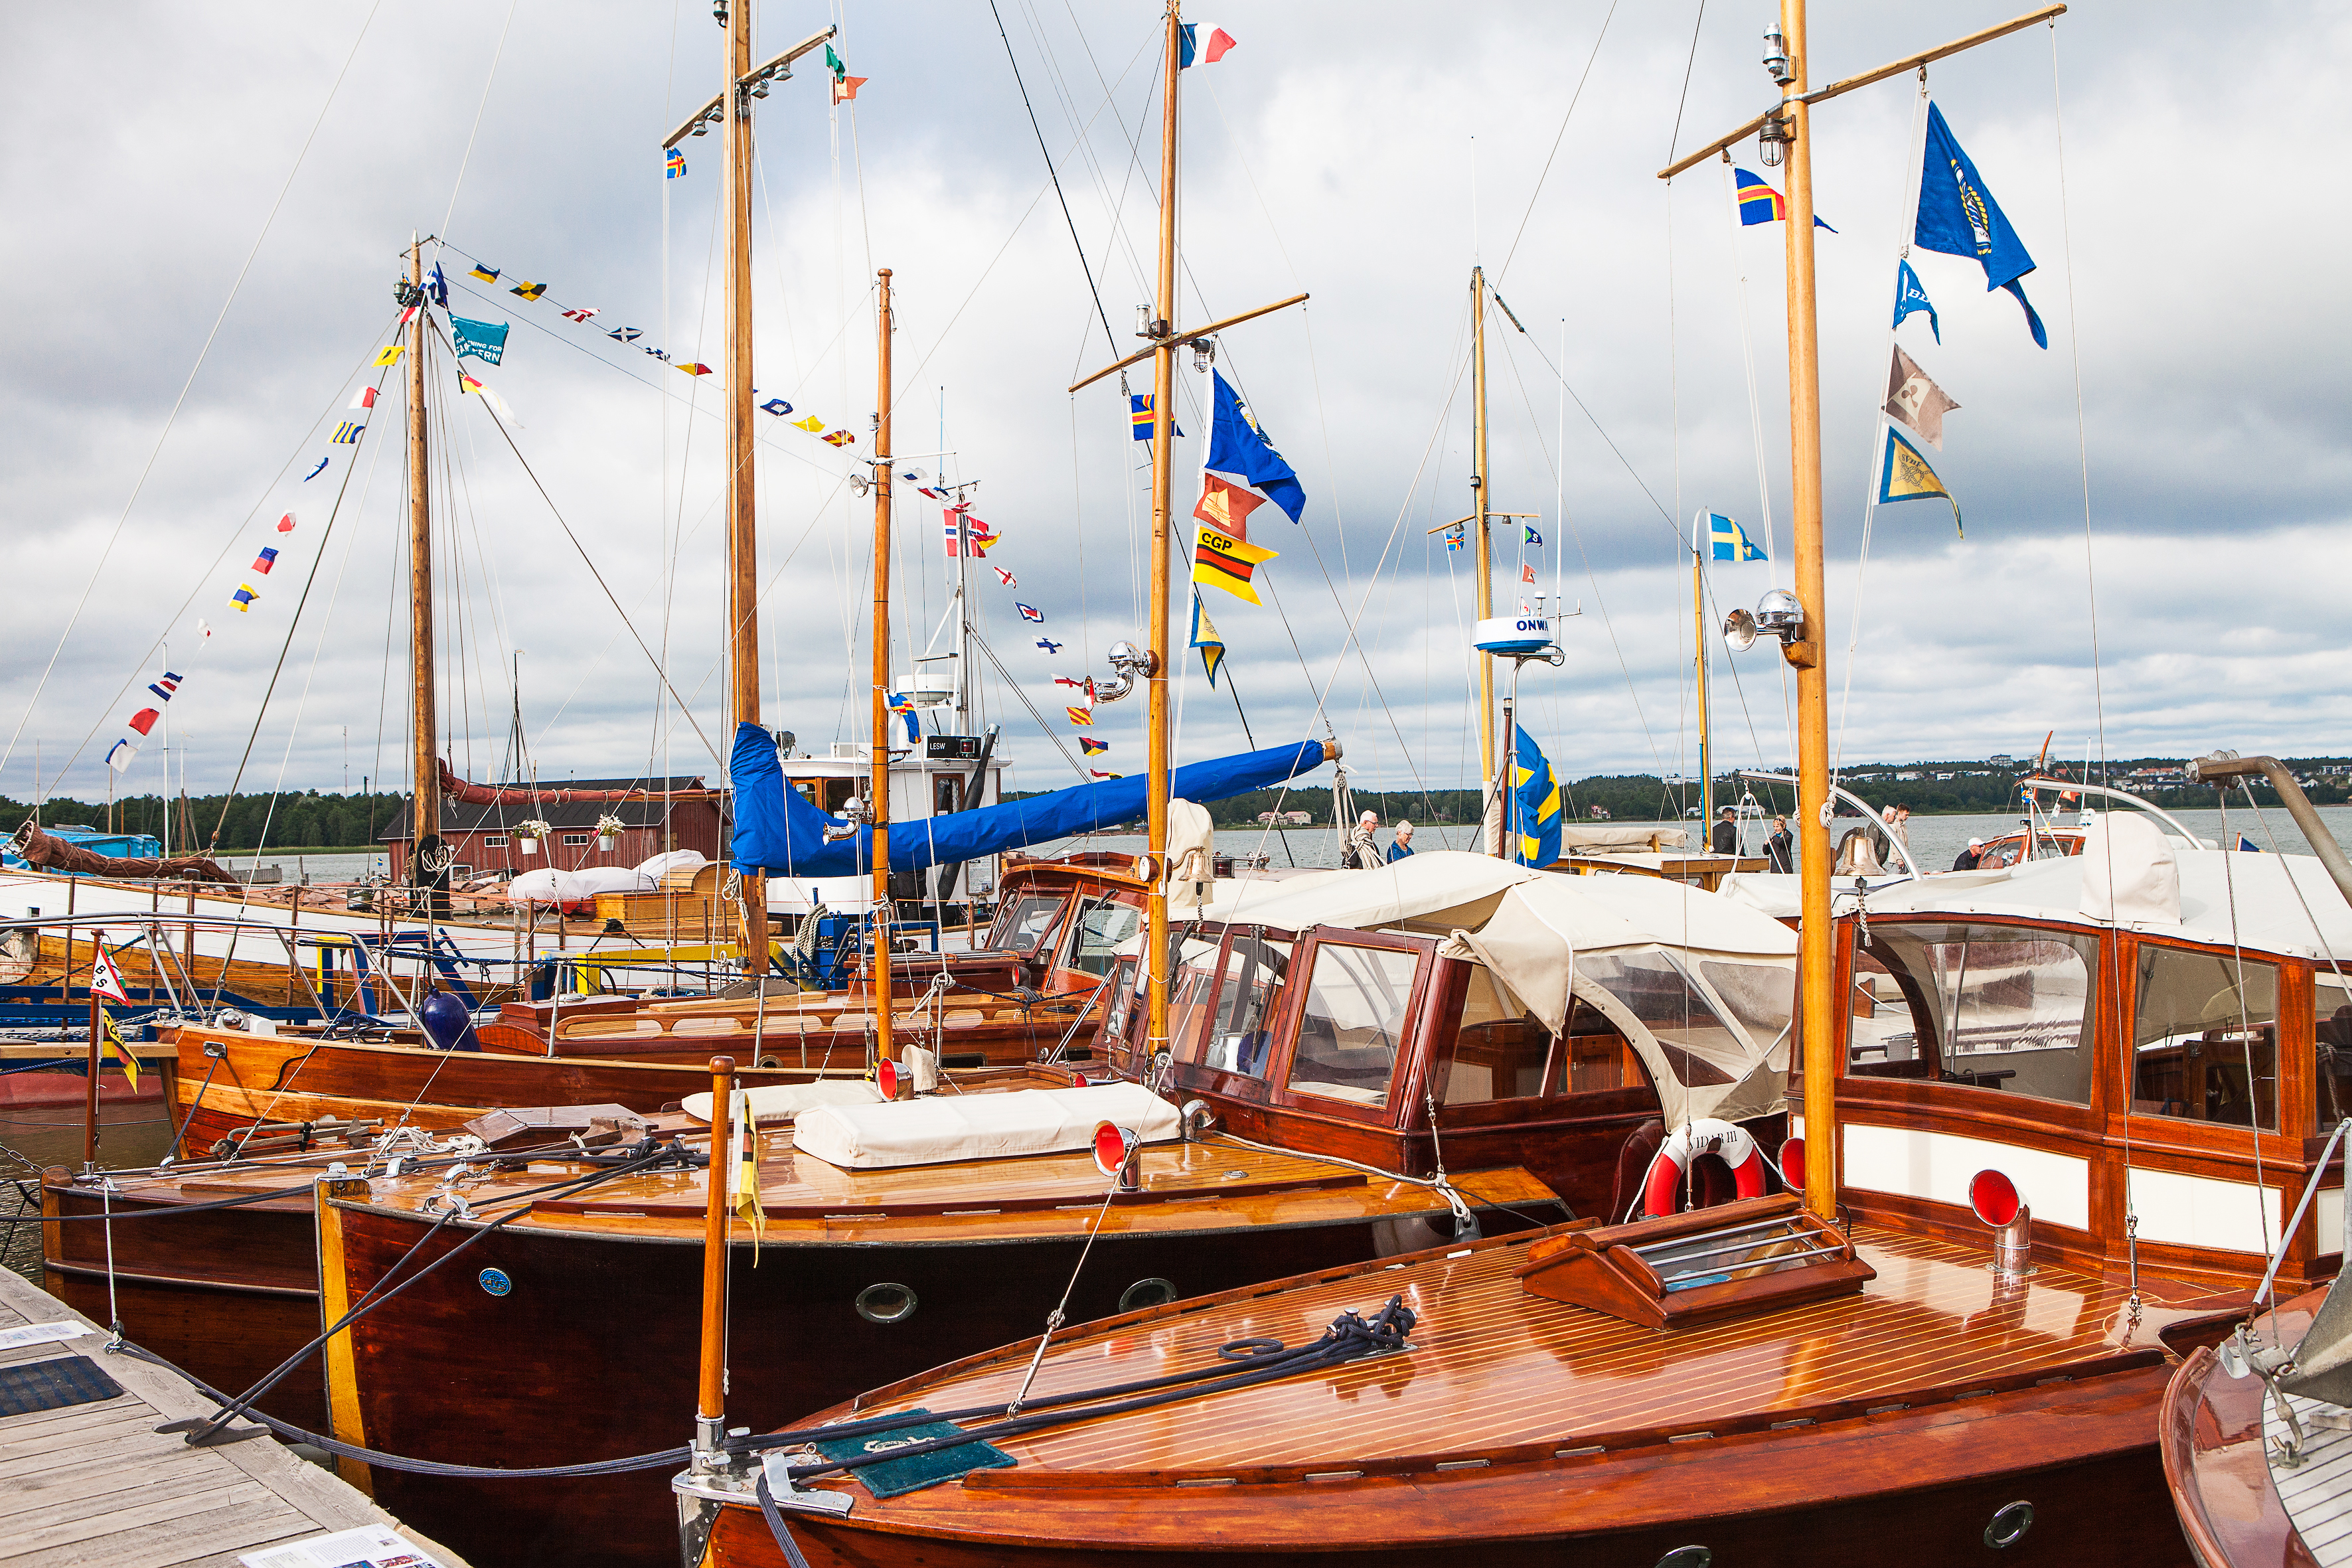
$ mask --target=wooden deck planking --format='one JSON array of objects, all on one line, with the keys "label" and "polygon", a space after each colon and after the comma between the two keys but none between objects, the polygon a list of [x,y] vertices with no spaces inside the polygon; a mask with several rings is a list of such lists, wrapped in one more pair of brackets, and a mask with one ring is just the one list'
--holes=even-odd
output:
[{"label": "wooden deck planking", "polygon": [[[0,1365],[27,1363],[76,1353],[88,1356],[126,1391],[116,1399],[0,1418],[0,1568],[226,1568],[243,1553],[331,1531],[396,1521],[343,1482],[266,1437],[201,1450],[152,1428],[166,1420],[209,1414],[212,1406],[175,1375],[153,1364],[104,1352],[102,1334],[0,1352]],[[6,1270],[0,1270],[0,1329],[63,1320],[91,1321]],[[457,1556],[406,1530],[428,1551],[457,1568]]]},{"label": "wooden deck planking", "polygon": [[[1524,1293],[1513,1272],[1524,1251],[1517,1240],[1286,1291],[1261,1305],[1250,1300],[1065,1342],[1039,1372],[1036,1393],[1055,1393],[1208,1364],[1223,1342],[1249,1335],[1307,1343],[1349,1307],[1370,1314],[1398,1292],[1419,1315],[1409,1352],[1228,1394],[1000,1443],[1026,1467],[1088,1472],[1342,1465],[1539,1444],[1572,1446],[1625,1431],[1706,1431],[1713,1423],[1895,1397],[1919,1388],[2053,1372],[2107,1352],[2126,1288],[2051,1267],[2033,1277],[2024,1296],[1997,1299],[1979,1251],[1877,1230],[1856,1237],[1880,1276],[1862,1295],[1664,1334]],[[1026,1355],[1008,1355],[949,1377],[918,1380],[871,1408],[976,1406],[1008,1397],[1025,1370]]]}]

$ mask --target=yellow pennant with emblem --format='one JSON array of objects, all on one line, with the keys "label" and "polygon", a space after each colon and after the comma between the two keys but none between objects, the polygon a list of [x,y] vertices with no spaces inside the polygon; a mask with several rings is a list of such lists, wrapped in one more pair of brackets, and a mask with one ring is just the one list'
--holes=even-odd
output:
[{"label": "yellow pennant with emblem", "polygon": [[140,1074],[137,1060],[112,1016],[101,1006],[99,1011],[103,1042],[101,1056],[111,1055],[121,1063],[127,1082],[134,1092],[138,1089]]},{"label": "yellow pennant with emblem", "polygon": [[1930,499],[1944,499],[1952,508],[1957,529],[1964,539],[1965,535],[1960,512],[1954,499],[1920,449],[1890,423],[1886,432],[1887,439],[1877,497],[1879,503]]},{"label": "yellow pennant with emblem", "polygon": [[747,1089],[737,1089],[733,1144],[731,1152],[729,1193],[734,1211],[750,1225],[754,1243],[754,1267],[758,1262],[760,1243],[764,1239],[765,1217],[761,1197],[758,1164],[758,1149],[751,1105]]}]

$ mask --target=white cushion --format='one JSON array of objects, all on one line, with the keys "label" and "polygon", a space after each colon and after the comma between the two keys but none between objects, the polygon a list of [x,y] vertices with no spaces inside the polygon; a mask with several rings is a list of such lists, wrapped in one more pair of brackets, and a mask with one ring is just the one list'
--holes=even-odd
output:
[{"label": "white cushion", "polygon": [[817,1106],[803,1113],[795,1127],[794,1150],[850,1169],[873,1169],[1087,1150],[1097,1126],[1106,1121],[1136,1132],[1145,1142],[1172,1141],[1181,1132],[1177,1108],[1136,1084],[1118,1082],[1082,1088],[966,1095],[948,1094],[880,1104]]}]

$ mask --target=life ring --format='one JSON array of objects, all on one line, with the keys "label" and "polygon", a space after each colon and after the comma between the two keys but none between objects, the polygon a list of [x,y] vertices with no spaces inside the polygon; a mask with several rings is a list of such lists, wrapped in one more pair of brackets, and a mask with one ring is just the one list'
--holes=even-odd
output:
[{"label": "life ring", "polygon": [[1700,1153],[1716,1153],[1732,1169],[1738,1197],[1744,1199],[1763,1196],[1766,1186],[1765,1161],[1754,1136],[1734,1122],[1705,1117],[1686,1123],[1666,1137],[1651,1163],[1644,1183],[1643,1217],[1663,1217],[1677,1212],[1676,1190],[1694,1156]]}]

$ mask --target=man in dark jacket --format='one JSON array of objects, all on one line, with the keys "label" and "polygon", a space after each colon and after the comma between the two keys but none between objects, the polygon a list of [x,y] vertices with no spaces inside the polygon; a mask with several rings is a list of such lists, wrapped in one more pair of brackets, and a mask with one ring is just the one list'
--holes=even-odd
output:
[{"label": "man in dark jacket", "polygon": [[1794,870],[1794,841],[1785,815],[1775,816],[1772,833],[1766,838],[1765,852],[1769,869],[1776,873],[1791,874]]},{"label": "man in dark jacket", "polygon": [[1979,837],[1972,837],[1956,858],[1951,868],[1956,871],[1972,870],[1978,868],[1984,841]]},{"label": "man in dark jacket", "polygon": [[1713,828],[1710,840],[1710,849],[1715,855],[1738,856],[1739,846],[1739,835],[1734,808],[1730,806],[1720,807],[1717,820]]}]

